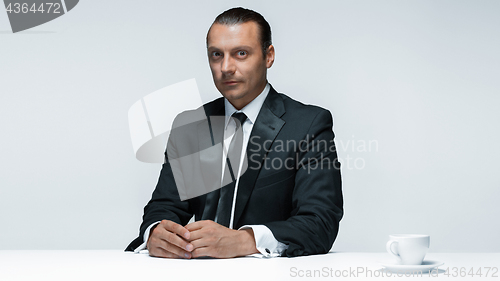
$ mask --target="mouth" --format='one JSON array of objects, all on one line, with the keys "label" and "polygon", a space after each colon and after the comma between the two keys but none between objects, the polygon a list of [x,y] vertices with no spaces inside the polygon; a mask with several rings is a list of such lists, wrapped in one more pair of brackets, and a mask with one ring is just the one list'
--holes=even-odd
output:
[{"label": "mouth", "polygon": [[224,81],[223,84],[228,86],[237,85],[235,84],[239,83],[239,81],[235,81],[231,80],[232,81]]}]

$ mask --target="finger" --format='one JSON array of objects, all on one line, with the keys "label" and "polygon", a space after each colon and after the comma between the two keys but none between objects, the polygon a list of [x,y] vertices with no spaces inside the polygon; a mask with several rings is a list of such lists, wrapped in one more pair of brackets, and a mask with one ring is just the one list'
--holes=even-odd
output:
[{"label": "finger", "polygon": [[202,228],[205,227],[209,226],[211,224],[218,224],[213,221],[209,220],[201,220],[203,221],[198,221],[188,224],[185,228],[189,231],[191,232]]},{"label": "finger", "polygon": [[193,226],[192,229],[190,227],[190,238],[189,240],[190,242],[206,237],[220,236],[223,231],[229,230],[228,228],[212,221],[208,220],[206,221],[202,221],[201,220],[199,224]]},{"label": "finger", "polygon": [[190,236],[191,238],[189,239],[190,243],[194,246],[193,242],[208,236],[207,230],[206,232],[205,229],[198,229],[190,232]]},{"label": "finger", "polygon": [[192,246],[193,244],[194,249],[191,253],[193,254],[194,250],[205,247],[207,247],[211,245],[209,242],[209,239],[205,239],[201,238],[193,241],[191,241]]},{"label": "finger", "polygon": [[198,248],[192,251],[192,257],[195,258],[203,257],[208,256],[212,257],[212,253],[209,247],[201,247],[203,248]]},{"label": "finger", "polygon": [[167,230],[176,234],[186,239],[190,239],[190,235],[189,230],[178,224],[172,221],[167,220],[163,220],[160,224]]},{"label": "finger", "polygon": [[153,247],[155,248],[149,249],[149,255],[154,257],[169,258],[181,258],[181,257],[173,253],[169,252],[162,248],[158,247]]},{"label": "finger", "polygon": [[[172,253],[183,258],[191,258],[191,253],[182,249],[175,245],[169,242],[164,240],[160,240],[154,245],[157,247],[164,249],[164,250]],[[194,248],[192,245],[190,246]]]},{"label": "finger", "polygon": [[191,243],[187,242],[183,239],[177,235],[173,233],[167,231],[167,232],[162,238],[163,241],[167,244],[165,249],[173,252],[182,256],[186,256],[187,258],[186,253],[187,253],[191,252],[194,248],[194,247]]},{"label": "finger", "polygon": [[185,241],[181,238],[175,234],[161,227],[156,227],[153,231],[152,235],[148,241],[148,249],[152,247],[159,247],[167,251],[175,254],[184,258],[190,258],[190,252],[194,249],[193,245]]}]

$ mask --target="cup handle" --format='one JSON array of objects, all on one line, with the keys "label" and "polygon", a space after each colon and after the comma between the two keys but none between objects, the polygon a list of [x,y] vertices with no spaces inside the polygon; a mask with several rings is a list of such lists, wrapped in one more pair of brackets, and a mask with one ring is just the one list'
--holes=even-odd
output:
[{"label": "cup handle", "polygon": [[389,253],[395,257],[400,264],[401,262],[401,258],[399,254],[396,252],[398,252],[397,245],[394,252],[393,250],[393,246],[394,244],[398,245],[398,241],[393,240],[389,240],[386,245],[386,249],[388,253]]}]

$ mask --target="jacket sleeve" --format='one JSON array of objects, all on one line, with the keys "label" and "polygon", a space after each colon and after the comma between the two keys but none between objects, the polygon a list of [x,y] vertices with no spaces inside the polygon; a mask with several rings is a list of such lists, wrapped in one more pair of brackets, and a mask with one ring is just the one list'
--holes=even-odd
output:
[{"label": "jacket sleeve", "polygon": [[165,156],[165,162],[162,166],[158,182],[150,200],[144,209],[143,221],[140,227],[139,237],[132,241],[124,251],[132,251],[143,243],[143,237],[146,230],[150,225],[158,221],[166,220],[170,220],[185,226],[193,215],[190,209],[189,200],[181,201],[174,177],[169,159],[173,159],[176,157],[175,136],[171,134],[168,141]]},{"label": "jacket sleeve", "polygon": [[312,121],[308,133],[308,138],[301,143],[297,156],[298,165],[295,177],[295,184],[292,197],[292,210],[291,215],[287,220],[270,222],[265,224],[272,232],[277,240],[289,246],[281,255],[291,257],[297,256],[326,253],[330,250],[337,235],[340,221],[343,215],[343,200],[341,186],[340,164],[338,160],[334,140],[334,134],[332,130],[333,121],[330,112],[326,110],[321,110]]}]

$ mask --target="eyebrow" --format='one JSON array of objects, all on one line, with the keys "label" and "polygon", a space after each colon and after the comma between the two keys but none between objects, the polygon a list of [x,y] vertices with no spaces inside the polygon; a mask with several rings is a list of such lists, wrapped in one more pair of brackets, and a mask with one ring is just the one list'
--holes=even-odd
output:
[{"label": "eyebrow", "polygon": [[[247,45],[241,45],[236,47],[235,47],[230,50],[232,51],[240,49],[253,49],[253,48]],[[216,51],[220,50],[220,49],[214,46],[208,46],[207,49],[209,51]]]}]

